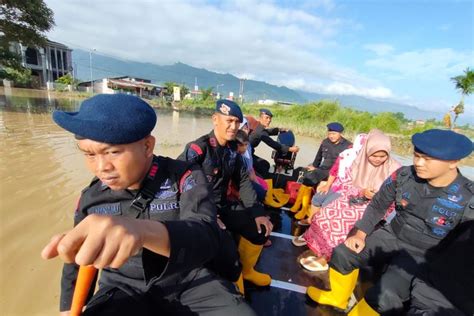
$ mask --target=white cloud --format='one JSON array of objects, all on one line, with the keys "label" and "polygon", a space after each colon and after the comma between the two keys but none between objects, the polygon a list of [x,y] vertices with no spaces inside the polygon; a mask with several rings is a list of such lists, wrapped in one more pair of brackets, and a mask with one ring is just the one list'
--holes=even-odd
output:
[{"label": "white cloud", "polygon": [[393,51],[393,47],[392,46],[387,44],[380,43],[378,44],[370,44],[364,45],[364,48],[375,53],[376,54],[380,56],[386,55],[392,52]]},{"label": "white cloud", "polygon": [[450,48],[442,48],[438,49],[427,49],[403,52],[398,54],[391,54],[383,56],[370,60],[365,63],[368,66],[376,68],[387,72],[392,79],[403,78],[428,80],[437,79],[445,79],[462,72],[462,70],[471,64],[474,59],[474,54],[472,51],[468,52],[463,52],[455,51]]},{"label": "white cloud", "polygon": [[[320,56],[319,52],[337,44],[338,34],[363,27],[355,21],[324,17],[320,12],[333,10],[336,6],[333,0],[308,1],[292,3],[292,7],[279,4],[270,0],[228,0],[220,2],[201,0],[186,1],[182,0],[168,1],[129,0],[104,1],[82,0],[46,0],[47,5],[54,11],[57,26],[50,34],[50,39],[84,49],[95,48],[99,54],[106,54],[129,60],[148,62],[165,65],[180,62],[222,73],[229,73],[242,77],[315,92],[337,94],[353,94],[370,97],[389,98],[393,96],[392,91],[376,80],[360,73],[353,68],[340,66]],[[427,61],[431,56],[417,52],[394,55],[390,44],[374,43],[364,46],[377,54],[377,58],[367,61],[366,65],[394,76],[405,74],[423,75],[422,68],[427,65],[431,72],[435,71],[436,62]],[[458,70],[458,62],[450,66]],[[423,61],[422,66],[416,64]]]},{"label": "white cloud", "polygon": [[350,84],[346,83],[333,83],[323,88],[325,92],[330,94],[351,95],[358,95],[373,98],[389,98],[393,97],[393,95],[389,88],[381,87],[382,86],[372,88],[356,87]]},{"label": "white cloud", "polygon": [[[374,84],[371,80],[362,76],[352,69],[335,65],[318,56],[317,51],[334,43],[335,35],[350,23],[337,19],[328,19],[301,9],[279,6],[271,1],[246,0],[226,1],[218,5],[200,1],[163,1],[158,4],[147,0],[127,1],[98,1],[72,1],[46,0],[55,13],[57,27],[51,33],[52,39],[85,49],[96,48],[97,52],[117,56],[121,58],[161,64],[171,64],[177,61],[219,72],[245,75],[245,77],[289,86],[292,81],[317,82],[349,82],[356,81],[368,85]],[[313,5],[330,7],[333,2],[329,0],[324,0]]]},{"label": "white cloud", "polygon": [[390,99],[394,97],[394,96],[391,90],[385,87],[381,86],[370,87],[364,86],[358,86],[348,83],[340,82],[336,82],[325,84],[320,83],[316,82],[309,82],[303,79],[293,79],[285,82],[285,85],[290,88],[297,89],[325,94],[338,95],[356,95],[370,98],[383,99]]}]

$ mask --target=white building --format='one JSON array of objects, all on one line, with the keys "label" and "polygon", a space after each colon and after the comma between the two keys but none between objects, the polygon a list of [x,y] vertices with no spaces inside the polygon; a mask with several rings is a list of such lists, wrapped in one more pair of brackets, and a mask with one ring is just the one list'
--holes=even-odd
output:
[{"label": "white building", "polygon": [[20,43],[10,43],[10,50],[20,55],[22,66],[31,70],[34,84],[40,87],[45,87],[48,82],[53,82],[60,77],[73,72],[71,52],[73,51],[63,44],[51,41],[48,40],[46,45],[41,47],[29,47],[25,46]]}]

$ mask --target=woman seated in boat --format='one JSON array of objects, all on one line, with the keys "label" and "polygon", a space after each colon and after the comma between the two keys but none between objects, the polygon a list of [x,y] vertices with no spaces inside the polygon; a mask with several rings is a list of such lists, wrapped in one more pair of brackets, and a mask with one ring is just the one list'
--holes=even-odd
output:
[{"label": "woman seated in boat", "polygon": [[[346,150],[340,154],[326,185],[319,188],[319,193],[312,199],[323,208],[313,206],[314,215],[311,220],[311,225],[305,233],[294,240],[295,245],[307,245],[317,256],[309,256],[300,260],[301,264],[306,268],[313,271],[326,270],[328,266],[326,262],[330,259],[333,248],[345,240],[348,234],[355,224],[362,216],[368,203],[379,189],[385,179],[402,165],[390,156],[391,148],[390,138],[377,129],[370,131],[368,135],[359,135],[354,142],[354,147]],[[329,203],[324,202],[329,199]]]}]

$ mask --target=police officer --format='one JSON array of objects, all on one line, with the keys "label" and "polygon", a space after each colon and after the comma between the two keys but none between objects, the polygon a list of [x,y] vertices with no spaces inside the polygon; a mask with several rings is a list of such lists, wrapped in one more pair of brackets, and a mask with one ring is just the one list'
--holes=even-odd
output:
[{"label": "police officer", "polygon": [[342,133],[344,129],[343,125],[337,122],[333,122],[328,124],[327,125],[327,137],[322,141],[314,160],[306,169],[302,183],[307,186],[314,186],[327,179],[329,175],[329,171],[335,162],[340,153],[350,147],[352,143],[343,137]]},{"label": "police officer", "polygon": [[[293,206],[290,211],[295,212],[295,219],[302,220],[307,214],[308,216],[307,210],[309,210],[313,187],[317,185],[322,181],[328,179],[330,170],[340,153],[346,149],[352,146],[352,143],[343,137],[342,134],[344,127],[339,122],[334,122],[327,125],[327,137],[322,142],[314,159],[313,163],[308,166],[301,177],[301,172],[297,182],[303,183],[302,184],[299,189],[295,204]],[[301,204],[301,211],[298,211]]]},{"label": "police officer", "polygon": [[[474,217],[474,210],[469,206],[473,198],[473,183],[458,172],[459,160],[471,154],[473,145],[467,137],[451,131],[434,129],[413,135],[412,140],[414,147],[414,165],[400,168],[386,180],[367,208],[362,219],[356,223],[355,233],[342,244],[335,248],[331,259],[329,276],[331,287],[330,291],[321,290],[314,287],[309,287],[307,293],[316,302],[345,309],[348,303],[348,299],[356,284],[358,273],[358,268],[367,265],[389,265],[380,279],[365,293],[365,298],[356,305],[349,315],[366,315],[391,314],[398,315],[402,312],[404,303],[409,299],[411,281],[425,262],[426,251],[440,243],[446,235],[458,225]],[[383,217],[389,205],[396,202],[396,216],[388,225],[374,231],[375,227]]]},{"label": "police officer", "polygon": [[180,161],[154,156],[155,138],[150,134],[156,123],[156,112],[145,102],[134,96],[118,94],[114,95],[98,95],[84,101],[78,112],[53,112],[53,119],[60,126],[76,135],[78,148],[84,153],[87,167],[96,177],[82,193],[75,214],[74,229],[65,234],[55,236],[41,253],[46,260],[58,256],[65,261],[61,283],[60,311],[66,316],[69,312],[79,265],[92,265],[102,269],[98,291],[88,303],[84,315],[115,315],[200,314],[206,315],[241,314],[255,315],[232,284],[218,277],[211,271],[203,267],[216,253],[220,242],[215,207],[210,198],[210,193],[205,176],[199,168]]},{"label": "police officer", "polygon": [[254,167],[256,172],[263,178],[269,178],[268,174],[270,167],[270,163],[264,159],[255,155],[255,149],[260,143],[262,141],[275,150],[284,154],[290,152],[294,153],[299,151],[299,146],[289,146],[280,143],[269,137],[277,135],[281,132],[287,131],[287,129],[281,128],[269,128],[273,115],[270,110],[261,108],[260,110],[258,122],[256,126],[252,126],[249,135],[249,139],[252,149]]},{"label": "police officer", "polygon": [[[429,251],[426,259],[427,264],[414,281],[412,285],[410,310],[407,315],[412,316],[420,315],[425,316],[453,316],[474,315],[474,256],[470,255],[474,249],[474,220],[470,220],[459,225],[453,230],[449,234],[439,246]],[[474,200],[470,206],[474,209]]]},{"label": "police officer", "polygon": [[[262,250],[263,245],[267,240],[274,226],[265,215],[263,205],[257,201],[257,197],[250,180],[249,175],[241,156],[237,151],[236,135],[243,117],[240,107],[235,102],[228,100],[218,100],[212,119],[214,128],[211,132],[186,145],[184,152],[180,155],[179,159],[195,162],[201,166],[208,180],[212,186],[213,196],[217,206],[219,216],[227,230],[241,235],[238,248],[242,265],[243,278],[259,286],[268,286],[272,280],[269,275],[257,272],[254,268]],[[235,203],[227,200],[227,193],[231,180],[240,192],[240,201]]]}]

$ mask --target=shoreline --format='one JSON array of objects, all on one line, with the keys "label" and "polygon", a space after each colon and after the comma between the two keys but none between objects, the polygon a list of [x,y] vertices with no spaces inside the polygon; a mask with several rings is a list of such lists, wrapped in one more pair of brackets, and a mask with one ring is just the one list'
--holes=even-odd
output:
[{"label": "shoreline", "polygon": [[[274,115],[272,125],[283,127],[290,129],[297,135],[301,136],[314,137],[318,139],[325,139],[325,125],[322,121],[311,123],[307,122],[309,119],[297,122]],[[73,99],[82,100],[92,96],[92,93],[80,92],[77,91],[69,92],[49,91],[45,90],[17,88],[10,88],[0,87],[0,94],[5,94],[5,89],[10,89],[10,95],[17,97],[67,99]],[[406,157],[411,156],[413,151],[411,141],[411,135],[406,135],[394,133],[385,133],[391,138],[393,151],[398,155]],[[178,106],[179,112],[188,113],[199,116],[203,116],[210,115],[214,112],[213,107],[205,104],[197,104],[187,105],[185,101]],[[153,100],[143,99],[156,109],[170,111],[175,111],[176,107],[172,105],[166,105],[160,100]],[[255,117],[257,112],[258,107],[250,104],[243,104],[243,112],[249,113]],[[462,166],[474,167],[474,154],[460,161]],[[348,139],[352,139],[358,134],[353,131],[349,131],[343,135]],[[273,108],[271,105],[269,108]]]}]

